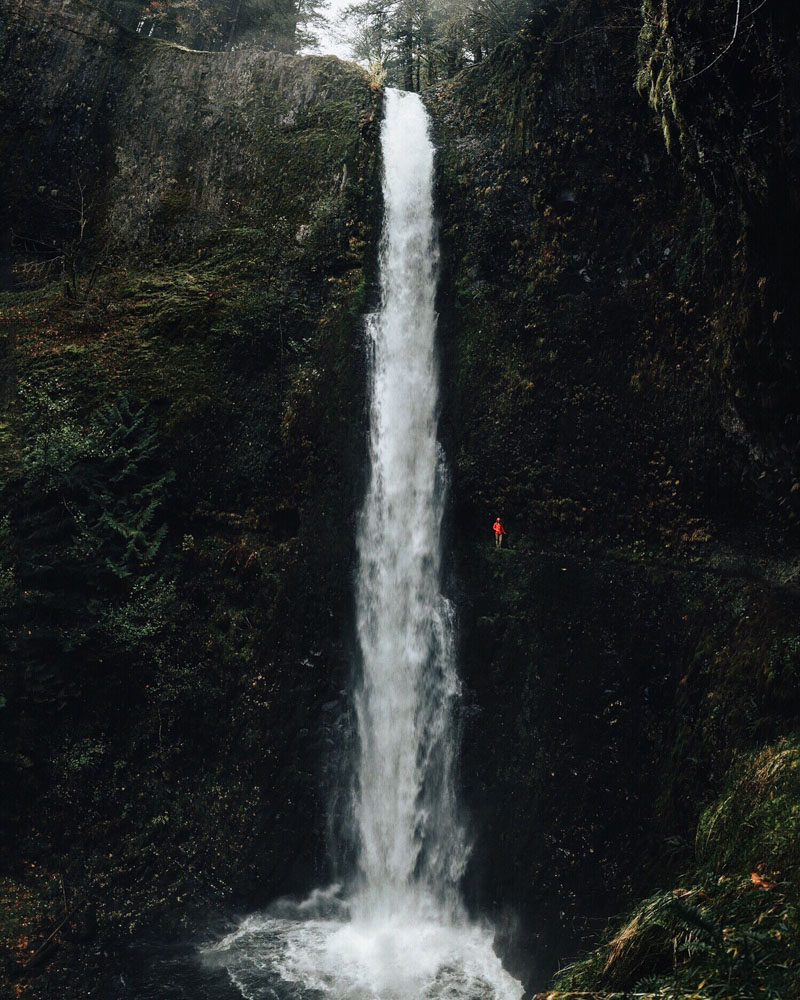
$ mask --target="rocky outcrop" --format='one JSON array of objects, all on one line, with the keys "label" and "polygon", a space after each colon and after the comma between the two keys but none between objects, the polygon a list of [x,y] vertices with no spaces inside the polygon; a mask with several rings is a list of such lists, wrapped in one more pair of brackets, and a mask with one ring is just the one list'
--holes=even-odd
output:
[{"label": "rocky outcrop", "polygon": [[[0,557],[4,581],[5,731],[1,749],[10,777],[3,805],[7,841],[0,895],[24,900],[13,959],[23,963],[58,921],[61,896],[51,893],[49,873],[57,864],[69,898],[91,902],[103,939],[154,922],[169,926],[234,897],[244,905],[327,878],[325,815],[349,669],[347,650],[355,519],[363,479],[364,393],[361,314],[370,296],[379,205],[377,127],[381,98],[358,69],[332,58],[298,58],[271,53],[198,53],[131,35],[79,0],[6,3],[0,137],[4,216],[11,226],[15,291],[0,296],[5,372]],[[32,991],[65,996],[83,985],[59,980],[74,943]]]},{"label": "rocky outcrop", "polygon": [[[732,754],[792,729],[799,707],[793,689],[798,547],[792,487],[796,473],[785,410],[755,413],[752,364],[732,363],[758,341],[773,373],[761,388],[778,409],[792,384],[793,352],[780,328],[786,296],[784,243],[752,238],[772,219],[771,194],[744,206],[744,185],[711,203],[695,172],[664,141],[662,122],[634,85],[657,25],[648,24],[640,42],[625,5],[576,3],[542,7],[519,37],[482,64],[428,94],[438,134],[445,275],[442,298],[443,358],[450,393],[443,420],[453,468],[452,531],[462,612],[463,666],[471,707],[465,728],[464,773],[478,833],[471,883],[477,908],[525,914],[521,966],[544,987],[548,966],[602,927],[602,917],[689,863],[697,814],[723,780]],[[787,78],[774,102],[784,112],[765,118],[764,149],[733,155],[733,135],[716,131],[709,112],[737,87],[728,67],[698,106],[706,109],[691,127],[687,101],[683,127],[704,130],[703,148],[726,149],[708,170],[740,176],[752,155],[772,164],[768,189],[779,199],[797,169],[790,124],[795,113]],[[746,57],[754,81],[794,50],[781,13],[774,26],[753,25]],[[494,552],[490,528],[498,513],[505,519],[510,550]],[[773,289],[776,325],[763,326],[767,289]],[[709,23],[677,14],[693,31]]]},{"label": "rocky outcrop", "polygon": [[190,243],[231,225],[272,227],[281,222],[294,227],[291,237],[301,239],[325,201],[333,205],[354,178],[353,150],[375,112],[361,71],[332,57],[299,59],[274,52],[245,51],[225,54],[189,51],[171,44],[140,37],[118,27],[83,0],[40,0],[34,3],[10,2],[5,33],[2,152],[5,165],[4,201],[17,238],[66,238],[71,236],[81,187],[86,189],[90,227],[118,253],[154,247],[174,253],[190,249]]}]

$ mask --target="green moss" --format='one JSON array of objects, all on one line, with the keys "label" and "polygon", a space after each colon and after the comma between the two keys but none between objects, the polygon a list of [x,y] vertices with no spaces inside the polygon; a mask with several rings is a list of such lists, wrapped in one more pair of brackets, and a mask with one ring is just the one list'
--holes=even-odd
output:
[{"label": "green moss", "polygon": [[[359,316],[373,282],[379,192],[377,132],[372,125],[381,100],[359,73],[332,61],[250,54],[215,60],[214,71],[237,73],[244,61],[256,77],[251,99],[211,108],[225,132],[224,150],[238,148],[258,166],[246,191],[227,183],[220,198],[204,201],[194,131],[161,144],[175,180],[116,175],[138,213],[137,184],[160,199],[146,220],[147,242],[129,239],[129,218],[102,212],[95,235],[114,244],[86,301],[67,300],[60,282],[0,297],[0,315],[11,376],[0,431],[0,493],[10,517],[2,526],[2,589],[16,617],[4,639],[43,633],[41,607],[47,604],[56,645],[69,627],[76,642],[50,659],[56,680],[35,700],[15,681],[2,687],[7,698],[0,751],[11,764],[2,817],[15,831],[19,856],[67,836],[73,846],[63,872],[69,890],[97,901],[101,936],[174,921],[260,889],[264,898],[300,887],[315,864],[324,827],[319,763],[328,733],[321,706],[337,698],[348,669],[340,635],[349,610],[346,588],[354,557],[351,524],[359,497],[365,438]],[[97,602],[77,556],[91,547],[93,520],[71,499],[69,511],[56,499],[44,512],[56,529],[25,556],[58,568],[37,581],[38,621],[28,622],[17,565],[24,520],[32,516],[22,475],[27,429],[50,418],[55,442],[80,444],[98,413],[123,394],[143,410],[154,437],[151,484],[165,468],[176,472],[149,530],[158,530],[160,546],[138,570]],[[138,88],[109,127],[130,139],[139,122],[136,100],[165,88],[207,99],[196,68],[213,57],[125,39],[114,56],[133,65]],[[40,995],[67,995],[56,967]],[[99,468],[100,455],[83,455],[90,471]],[[297,731],[311,733],[298,751]],[[202,183],[217,181],[211,167]]]},{"label": "green moss", "polygon": [[747,757],[734,768],[724,794],[702,814],[697,831],[697,853],[699,862],[719,874],[735,871],[746,874],[748,870],[779,874],[781,881],[796,882],[800,865],[800,737],[791,737]]},{"label": "green moss", "polygon": [[678,103],[679,78],[682,68],[676,57],[676,42],[670,30],[670,8],[668,0],[661,0],[659,10],[655,0],[644,0],[642,7],[644,26],[639,36],[638,49],[640,68],[635,82],[638,92],[646,96],[651,107],[660,114],[665,144],[668,151],[673,152],[675,138],[683,133],[685,129]]},{"label": "green moss", "polygon": [[159,196],[162,207],[158,219],[168,224],[173,224],[189,211],[192,205],[192,194],[187,190],[178,187]]},{"label": "green moss", "polygon": [[800,737],[792,736],[744,757],[731,770],[725,792],[705,810],[698,825],[696,866],[675,891],[657,894],[638,906],[601,948],[559,973],[556,981],[557,989],[616,990],[635,989],[653,997],[673,997],[712,1000],[723,997],[788,999],[799,994],[797,971],[800,966],[800,895],[797,876],[800,858]]}]

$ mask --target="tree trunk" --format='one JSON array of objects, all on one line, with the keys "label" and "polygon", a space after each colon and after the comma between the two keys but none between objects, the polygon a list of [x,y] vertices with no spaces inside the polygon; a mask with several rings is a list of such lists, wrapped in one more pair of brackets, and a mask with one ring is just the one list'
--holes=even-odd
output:
[{"label": "tree trunk", "polygon": [[402,58],[403,58],[404,88],[407,91],[414,91],[413,28],[410,18],[406,22],[404,28]]},{"label": "tree trunk", "polygon": [[235,11],[232,21],[228,39],[227,48],[230,52],[232,48],[237,29],[242,7],[243,0],[237,0]]}]

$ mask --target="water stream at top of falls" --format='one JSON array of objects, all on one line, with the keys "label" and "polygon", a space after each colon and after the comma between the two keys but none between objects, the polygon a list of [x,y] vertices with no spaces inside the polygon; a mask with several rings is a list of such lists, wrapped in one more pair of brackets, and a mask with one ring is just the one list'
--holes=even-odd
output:
[{"label": "water stream at top of falls", "polygon": [[359,748],[355,779],[354,835],[358,843],[358,874],[347,898],[337,890],[318,890],[303,904],[282,903],[246,920],[232,933],[204,952],[204,962],[224,970],[246,1000],[329,996],[343,1000],[414,1000],[431,997],[452,1000],[519,1000],[522,990],[494,954],[491,928],[468,921],[459,902],[458,885],[469,852],[457,808],[453,774],[456,747],[452,716],[459,688],[453,655],[452,612],[441,591],[440,533],[444,500],[444,466],[437,438],[438,380],[435,345],[437,248],[433,208],[434,151],[426,112],[419,96],[389,90],[382,132],[385,213],[381,252],[381,305],[370,321],[370,479],[359,528],[356,598],[361,677],[355,695]]}]

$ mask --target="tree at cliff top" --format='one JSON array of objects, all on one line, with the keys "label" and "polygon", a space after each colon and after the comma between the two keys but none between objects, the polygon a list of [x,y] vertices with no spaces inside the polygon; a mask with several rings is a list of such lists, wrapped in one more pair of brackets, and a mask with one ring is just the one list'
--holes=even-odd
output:
[{"label": "tree at cliff top", "polygon": [[344,16],[350,25],[353,56],[360,61],[380,65],[390,82],[407,90],[420,90],[481,60],[486,53],[518,30],[529,16],[543,5],[526,0],[474,0],[465,4],[459,0],[359,0],[346,8]]},{"label": "tree at cliff top", "polygon": [[313,44],[316,40],[315,29],[324,21],[323,12],[326,3],[315,0],[237,0],[228,40],[230,47],[250,46],[279,49],[283,51],[295,51]]},{"label": "tree at cliff top", "polygon": [[294,52],[315,42],[314,30],[322,23],[325,0],[106,0],[105,9],[120,22],[139,33],[181,43],[193,48],[218,50],[226,48],[255,47]]}]

